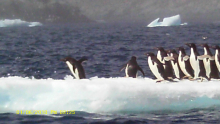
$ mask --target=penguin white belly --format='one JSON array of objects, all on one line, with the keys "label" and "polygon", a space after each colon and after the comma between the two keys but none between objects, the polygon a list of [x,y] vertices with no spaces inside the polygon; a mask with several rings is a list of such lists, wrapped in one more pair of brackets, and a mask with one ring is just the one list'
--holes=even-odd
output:
[{"label": "penguin white belly", "polygon": [[211,69],[210,65],[211,67],[210,62],[210,60],[205,58],[206,59],[203,59],[204,66],[206,71],[206,75],[209,79],[210,77]]},{"label": "penguin white belly", "polygon": [[164,79],[159,72],[158,68],[157,67],[157,63],[154,63],[154,65],[151,59],[151,57],[148,57],[148,64],[151,71],[155,76],[158,80],[164,80]]},{"label": "penguin white belly", "polygon": [[[157,59],[163,64],[165,64],[165,61],[164,58],[162,62],[162,56],[160,51],[158,51],[157,55]],[[162,66],[165,68],[165,65]]]},{"label": "penguin white belly", "polygon": [[159,50],[157,54],[157,58],[161,63],[162,61],[161,52]]},{"label": "penguin white belly", "polygon": [[74,73],[73,69],[73,65],[68,61],[66,61],[66,63],[68,66],[73,75],[76,79],[78,79],[78,75],[77,77],[76,73]]},{"label": "penguin white belly", "polygon": [[79,72],[77,68],[75,69],[76,79],[80,79],[79,74]]},{"label": "penguin white belly", "polygon": [[185,66],[185,62],[186,61],[182,60],[181,56],[178,57],[178,63],[179,61],[180,68],[185,75],[187,76],[191,76],[187,71]]},{"label": "penguin white belly", "polygon": [[198,77],[200,70],[199,65],[199,61],[200,60],[196,59],[195,54],[192,48],[191,49],[190,62],[191,65],[194,71],[194,79],[198,78]]},{"label": "penguin white belly", "polygon": [[175,76],[178,78],[180,78],[178,64],[176,63],[173,62],[175,61],[171,61],[172,66],[174,70]]},{"label": "penguin white belly", "polygon": [[[209,79],[210,77],[211,70],[210,59],[205,58],[204,60],[203,58],[204,68],[205,66],[206,75]],[[204,55],[208,55],[207,49],[204,47]]]},{"label": "penguin white belly", "polygon": [[215,62],[217,67],[220,73],[220,62],[218,60],[218,50],[216,50],[215,58]]},{"label": "penguin white belly", "polygon": [[125,69],[126,78],[127,77],[129,77],[128,72],[128,68],[129,66],[128,63]]}]

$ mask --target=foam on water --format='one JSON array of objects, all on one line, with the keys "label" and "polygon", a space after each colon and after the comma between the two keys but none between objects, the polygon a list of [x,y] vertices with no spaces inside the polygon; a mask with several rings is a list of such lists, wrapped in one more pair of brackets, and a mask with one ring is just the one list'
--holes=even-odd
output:
[{"label": "foam on water", "polygon": [[74,79],[70,76],[65,77],[63,80],[47,79],[34,79],[18,77],[4,77],[0,78],[0,113],[9,112],[16,113],[16,110],[47,110],[49,111],[54,110],[58,111],[63,110],[70,110],[92,112],[147,112],[157,110],[186,110],[196,108],[204,108],[216,105],[220,105],[220,80],[199,82],[186,80],[175,83],[165,82],[156,84],[154,80],[147,78],[142,78],[140,77],[136,79],[120,77],[116,78],[101,78],[95,77],[88,79]]},{"label": "foam on water", "polygon": [[43,25],[39,22],[30,22],[24,21],[20,19],[3,19],[5,20],[0,20],[0,27],[8,27],[23,26],[33,27],[36,26],[41,26]]}]

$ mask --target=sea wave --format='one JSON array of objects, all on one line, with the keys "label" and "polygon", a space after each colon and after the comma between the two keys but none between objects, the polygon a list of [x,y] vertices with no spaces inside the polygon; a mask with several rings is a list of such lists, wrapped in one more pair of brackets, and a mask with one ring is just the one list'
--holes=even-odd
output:
[{"label": "sea wave", "polygon": [[88,79],[75,79],[71,76],[66,76],[64,80],[51,78],[45,79],[25,78],[16,76],[12,76],[10,77],[4,77],[0,78],[0,113],[4,113],[9,112],[14,113],[18,110],[47,110],[48,114],[52,110],[56,111],[65,110],[69,110],[91,112],[108,112],[112,113],[119,112],[133,112],[137,113],[142,112],[147,112],[161,110],[170,110],[179,111],[197,108],[205,108],[213,106],[220,105],[220,84],[218,80],[200,82],[196,81],[183,80],[178,82],[169,82],[155,83],[154,79],[140,77],[136,78],[126,78],[122,77],[112,78],[101,78],[95,77]]}]

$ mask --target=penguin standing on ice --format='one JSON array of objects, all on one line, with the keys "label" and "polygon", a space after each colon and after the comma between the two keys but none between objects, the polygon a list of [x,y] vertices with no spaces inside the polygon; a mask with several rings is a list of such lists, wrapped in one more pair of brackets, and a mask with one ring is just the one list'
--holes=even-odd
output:
[{"label": "penguin standing on ice", "polygon": [[197,50],[197,48],[195,44],[193,43],[186,43],[186,45],[190,47],[191,51],[190,58],[190,63],[194,71],[194,79],[201,78],[201,80],[202,82],[204,77],[205,78],[208,80],[209,80],[211,79],[206,76],[206,72],[203,62],[203,58],[200,58],[200,56]]},{"label": "penguin standing on ice", "polygon": [[171,64],[170,59],[167,54],[167,53],[164,49],[163,47],[158,47],[154,48],[157,50],[157,59],[164,65],[164,69],[166,73],[168,78],[173,79],[171,78],[175,78],[173,71],[172,65]]},{"label": "penguin standing on ice", "polygon": [[182,79],[185,75],[180,68],[178,60],[178,56],[177,52],[173,49],[167,51],[169,55],[170,56],[174,58],[175,59],[171,61],[172,67],[173,67],[175,76],[179,79]]},{"label": "penguin standing on ice", "polygon": [[216,45],[211,47],[211,48],[215,49],[215,62],[217,67],[220,73],[220,47]]},{"label": "penguin standing on ice", "polygon": [[149,53],[144,54],[148,56],[148,64],[151,71],[157,79],[157,82],[160,82],[164,80],[168,80],[168,78],[162,63],[158,60],[154,53],[149,52]]},{"label": "penguin standing on ice", "polygon": [[84,69],[82,65],[81,66],[82,62],[83,62],[87,60],[88,60],[88,59],[84,57],[79,60],[78,61],[73,58],[69,57],[67,57],[65,58],[60,60],[66,62],[66,63],[68,66],[73,75],[76,79],[85,79],[86,77]]},{"label": "penguin standing on ice", "polygon": [[208,44],[204,43],[206,44],[201,44],[200,47],[201,45],[204,49],[204,55],[206,55],[210,57],[208,58],[204,58],[203,61],[206,71],[206,75],[208,78],[212,78],[219,79],[219,74],[218,69],[215,63],[215,58],[211,52],[209,48]]},{"label": "penguin standing on ice", "polygon": [[130,60],[122,67],[120,71],[122,71],[125,67],[125,71],[126,77],[131,77],[136,78],[138,73],[137,72],[138,70],[142,72],[143,76],[145,75],[143,71],[137,63],[136,58],[135,56],[132,56]]},{"label": "penguin standing on ice", "polygon": [[180,66],[180,68],[182,71],[186,76],[182,78],[188,77],[190,79],[194,77],[194,74],[193,69],[191,65],[189,60],[189,56],[187,56],[184,48],[182,47],[177,47],[177,49],[179,52],[178,58],[178,62]]}]

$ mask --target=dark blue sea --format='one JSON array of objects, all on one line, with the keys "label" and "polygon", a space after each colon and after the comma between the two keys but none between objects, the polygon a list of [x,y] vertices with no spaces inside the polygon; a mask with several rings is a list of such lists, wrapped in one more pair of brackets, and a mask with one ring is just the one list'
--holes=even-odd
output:
[{"label": "dark blue sea", "polygon": [[[205,123],[220,123],[220,80],[214,80],[201,82],[184,80],[176,82],[168,82],[156,83],[155,79],[148,66],[147,58],[143,53],[152,52],[157,53],[153,48],[160,46],[166,49],[172,49],[183,46],[189,56],[190,50],[185,44],[191,42],[196,44],[207,43],[210,45],[220,45],[220,25],[218,24],[159,27],[149,28],[143,23],[132,24],[126,23],[104,23],[94,24],[69,24],[45,25],[37,27],[10,27],[0,28],[0,124],[35,124],[60,124],[64,123],[77,124],[152,124],[162,123],[164,124]],[[87,79],[78,80],[73,78],[69,69],[65,62],[59,60],[68,56],[78,59],[86,56],[89,60],[83,63]],[[125,78],[125,72],[120,70],[123,65],[130,60],[131,56],[136,56],[138,63],[145,73],[144,78],[140,72],[138,78]],[[203,54],[203,49],[198,46],[199,53]]]}]

